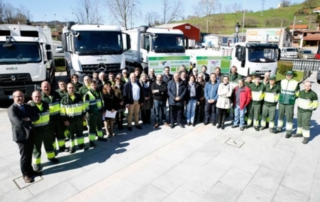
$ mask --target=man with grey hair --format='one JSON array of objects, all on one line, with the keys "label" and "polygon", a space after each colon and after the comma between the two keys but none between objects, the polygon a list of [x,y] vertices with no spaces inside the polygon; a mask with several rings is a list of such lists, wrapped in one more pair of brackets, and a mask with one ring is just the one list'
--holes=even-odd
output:
[{"label": "man with grey hair", "polygon": [[169,82],[167,87],[169,99],[168,98],[169,104],[170,116],[171,128],[175,128],[174,127],[175,120],[178,123],[181,128],[184,128],[181,121],[182,117],[182,113],[185,99],[186,91],[187,93],[187,88],[184,83],[180,80],[180,76],[178,72],[174,73],[173,79]]},{"label": "man with grey hair", "polygon": [[265,86],[269,83],[270,76],[270,72],[265,72],[263,81],[262,81]]},{"label": "man with grey hair", "polygon": [[107,75],[103,72],[100,72],[98,76],[98,78],[99,78],[97,91],[100,92],[102,92],[103,86],[107,83],[108,83],[106,76]]},{"label": "man with grey hair", "polygon": [[35,137],[32,122],[38,120],[39,116],[35,110],[29,105],[24,104],[24,94],[20,91],[15,91],[12,95],[14,103],[8,108],[8,116],[12,126],[12,135],[13,139],[17,144],[19,148],[20,152],[20,167],[25,183],[30,183],[34,181],[32,176],[36,174],[32,167],[32,154],[34,145]]}]

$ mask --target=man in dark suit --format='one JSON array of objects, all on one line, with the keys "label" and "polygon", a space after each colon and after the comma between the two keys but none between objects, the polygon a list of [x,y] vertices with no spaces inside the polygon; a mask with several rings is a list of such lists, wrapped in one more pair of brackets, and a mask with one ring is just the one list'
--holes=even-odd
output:
[{"label": "man in dark suit", "polygon": [[32,176],[37,174],[32,167],[32,155],[34,143],[35,135],[32,126],[32,121],[35,121],[39,119],[39,115],[34,111],[30,105],[24,105],[24,94],[20,91],[15,91],[13,94],[13,98],[14,102],[8,109],[8,114],[12,127],[12,131],[13,139],[18,145],[20,152],[21,157],[20,162],[21,171],[23,175],[23,178],[26,183],[34,182]]},{"label": "man in dark suit", "polygon": [[185,84],[180,80],[180,76],[179,73],[175,73],[173,78],[174,79],[169,82],[167,87],[168,91],[169,101],[170,119],[171,123],[171,128],[174,128],[174,124],[176,120],[177,122],[181,128],[185,128],[184,127],[181,122],[182,114],[185,98],[186,92],[187,90]]}]

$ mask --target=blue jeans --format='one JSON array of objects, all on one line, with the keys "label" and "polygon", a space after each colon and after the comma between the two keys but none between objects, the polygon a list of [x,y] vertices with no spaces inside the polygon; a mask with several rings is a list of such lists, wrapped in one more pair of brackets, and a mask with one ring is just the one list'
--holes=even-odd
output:
[{"label": "blue jeans", "polygon": [[240,106],[238,105],[237,104],[234,108],[234,121],[233,125],[238,126],[239,124],[239,120],[240,122],[240,127],[244,127],[245,119],[245,115],[246,107],[245,107],[241,110],[240,111]]},{"label": "blue jeans", "polygon": [[155,120],[156,124],[157,122],[158,124],[161,119],[164,122],[166,122],[166,101],[156,100],[154,100],[154,108]]},{"label": "blue jeans", "polygon": [[186,113],[187,122],[190,123],[194,123],[195,115],[195,113],[197,101],[196,99],[191,99],[188,101]]}]

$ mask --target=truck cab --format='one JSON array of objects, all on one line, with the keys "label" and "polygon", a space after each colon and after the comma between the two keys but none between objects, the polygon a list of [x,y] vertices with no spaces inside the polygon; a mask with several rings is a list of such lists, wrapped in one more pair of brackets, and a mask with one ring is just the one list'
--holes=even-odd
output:
[{"label": "truck cab", "polygon": [[30,98],[33,91],[39,89],[41,82],[46,80],[53,84],[55,77],[55,68],[51,50],[52,46],[51,30],[45,26],[44,28],[36,26],[13,24],[0,25],[0,100],[11,99],[14,91],[19,90],[23,92],[27,98]]},{"label": "truck cab", "polygon": [[148,71],[148,67],[154,68],[156,73],[161,73],[164,66],[170,66],[171,70],[173,71],[182,64],[189,65],[189,57],[185,53],[185,47],[187,43],[184,36],[182,31],[178,30],[171,29],[155,28],[150,28],[146,26],[141,26],[141,27],[129,30],[125,32],[130,35],[131,41],[131,50],[126,52],[126,65],[130,70],[138,66],[146,72]]},{"label": "truck cab", "polygon": [[62,37],[62,44],[65,55],[67,74],[68,79],[71,79],[71,75],[75,74],[79,75],[79,81],[82,82],[85,75],[91,75],[93,71],[103,72],[107,73],[112,72],[120,72],[125,66],[124,52],[130,48],[130,37],[122,32],[121,28],[117,26],[101,25],[80,25],[70,22],[63,28]]},{"label": "truck cab", "polygon": [[275,76],[277,68],[277,64],[280,59],[280,50],[276,44],[265,44],[243,43],[236,43],[233,49],[231,58],[231,67],[236,65],[239,75],[246,76],[251,73],[254,72],[259,75],[264,75],[265,72],[269,72]]}]

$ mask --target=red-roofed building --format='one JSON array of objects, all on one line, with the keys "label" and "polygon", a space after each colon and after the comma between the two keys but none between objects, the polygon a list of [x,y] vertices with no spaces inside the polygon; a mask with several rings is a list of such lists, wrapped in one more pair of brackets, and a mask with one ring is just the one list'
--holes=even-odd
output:
[{"label": "red-roofed building", "polygon": [[320,13],[320,7],[317,7],[313,9],[313,13]]},{"label": "red-roofed building", "polygon": [[300,30],[300,31],[304,30],[308,30],[308,25],[301,24],[297,24],[295,25],[290,25],[290,31],[291,33],[294,29],[296,32],[296,30]]}]

